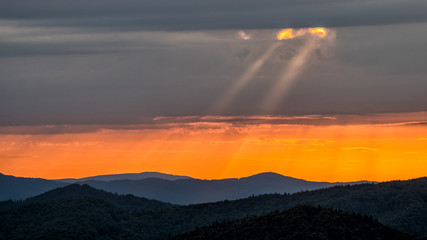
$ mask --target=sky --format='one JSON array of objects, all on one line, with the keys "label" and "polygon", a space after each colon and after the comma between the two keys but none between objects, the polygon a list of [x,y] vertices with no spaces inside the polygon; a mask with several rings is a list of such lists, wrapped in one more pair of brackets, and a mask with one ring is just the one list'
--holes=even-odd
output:
[{"label": "sky", "polygon": [[[386,180],[415,178],[427,175],[427,69],[424,64],[427,57],[427,2],[423,0],[357,0],[349,1],[327,0],[206,1],[186,0],[126,0],[122,1],[102,0],[20,0],[0,0],[0,173],[18,176],[53,178],[84,177],[93,175],[132,172],[155,171],[207,179],[241,177],[267,171],[309,180],[324,181]],[[292,32],[291,38],[279,38],[282,29]]]}]

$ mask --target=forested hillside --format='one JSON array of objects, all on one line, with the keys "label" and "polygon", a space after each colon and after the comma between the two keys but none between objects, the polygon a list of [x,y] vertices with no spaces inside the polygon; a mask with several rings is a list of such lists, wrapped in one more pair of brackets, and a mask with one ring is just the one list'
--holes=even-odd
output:
[{"label": "forested hillside", "polygon": [[253,217],[248,217],[238,220],[216,223],[208,227],[198,228],[195,230],[172,238],[169,240],[198,240],[203,239],[216,240],[231,239],[235,240],[260,239],[272,239],[295,240],[307,239],[344,240],[379,240],[384,239],[405,240],[416,239],[413,236],[390,228],[369,217],[349,213],[341,211],[328,209],[320,207],[302,206],[297,206],[288,210],[280,212],[276,211],[263,216]]},{"label": "forested hillside", "polygon": [[128,239],[156,239],[193,230],[197,227],[207,226],[217,222],[267,214],[273,211],[281,211],[303,204],[344,210],[371,217],[388,226],[411,233],[419,237],[427,237],[427,177],[414,180],[336,187],[321,190],[304,192],[293,194],[271,194],[230,201],[184,206],[176,206],[131,196],[124,196],[112,194],[97,190],[87,185],[75,185],[55,190],[23,202],[4,202],[0,205],[4,208],[0,212],[0,239],[5,239],[38,236],[61,236],[70,238],[78,236],[81,232],[98,237]]}]

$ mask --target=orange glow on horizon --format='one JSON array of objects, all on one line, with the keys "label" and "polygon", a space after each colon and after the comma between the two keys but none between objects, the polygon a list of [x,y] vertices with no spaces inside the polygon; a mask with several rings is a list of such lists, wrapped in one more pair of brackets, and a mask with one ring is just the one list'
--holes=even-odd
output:
[{"label": "orange glow on horizon", "polygon": [[[361,180],[382,181],[415,178],[425,176],[427,167],[427,126],[410,123],[342,125],[273,124],[269,123],[243,124],[236,125],[231,122],[200,122],[196,121],[186,124],[168,123],[159,128],[102,130],[80,133],[40,134],[2,134],[0,140],[0,172],[8,175],[54,179],[72,177],[76,178],[96,175],[151,171],[190,176],[203,179],[215,179],[247,176],[262,172],[276,172],[287,176],[316,181],[354,181]],[[294,118],[303,121],[338,121],[331,117],[325,118],[310,116],[310,118]],[[273,118],[265,120],[278,120]]]}]

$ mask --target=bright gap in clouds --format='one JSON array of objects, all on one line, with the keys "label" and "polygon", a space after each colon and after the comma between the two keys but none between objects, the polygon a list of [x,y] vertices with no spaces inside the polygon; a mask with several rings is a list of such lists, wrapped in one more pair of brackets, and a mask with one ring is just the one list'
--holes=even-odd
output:
[{"label": "bright gap in clouds", "polygon": [[[272,43],[268,49],[248,67],[214,103],[212,108],[214,113],[221,113],[226,109],[249,82],[260,70],[264,65],[268,59],[282,44],[281,40],[302,39],[304,42],[303,46],[297,50],[297,54],[293,57],[279,76],[278,81],[272,87],[261,104],[261,109],[266,112],[270,113],[277,109],[277,107],[284,96],[305,66],[308,59],[317,47],[321,47],[326,42],[330,43],[335,40],[335,31],[328,29],[320,27],[316,28],[307,28],[295,29],[289,28],[279,31],[276,36],[278,41]],[[239,38],[243,40],[247,40],[251,39],[250,34],[240,30],[238,33]]]},{"label": "bright gap in clouds", "polygon": [[277,108],[281,100],[283,100],[285,95],[290,89],[293,83],[304,69],[310,56],[316,48],[321,48],[326,43],[332,43],[335,39],[335,33],[331,30],[323,28],[305,28],[301,29],[284,29],[277,34],[277,40],[286,40],[296,38],[303,38],[304,43],[293,58],[288,62],[276,83],[272,86],[261,104],[261,108],[268,113],[274,112]]}]

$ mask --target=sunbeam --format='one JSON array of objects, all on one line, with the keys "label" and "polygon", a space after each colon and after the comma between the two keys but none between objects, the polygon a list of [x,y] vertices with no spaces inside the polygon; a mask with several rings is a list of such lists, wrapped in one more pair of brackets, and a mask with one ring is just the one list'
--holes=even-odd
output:
[{"label": "sunbeam", "polygon": [[265,53],[254,62],[235,82],[233,82],[232,86],[228,88],[224,94],[215,102],[212,108],[214,112],[219,113],[223,112],[230,103],[238,94],[248,83],[264,64],[265,62],[270,56],[281,44],[281,42],[276,42],[270,46]]},{"label": "sunbeam", "polygon": [[261,109],[267,113],[273,113],[277,108],[280,102],[288,92],[290,88],[301,72],[303,70],[310,55],[315,49],[320,39],[331,42],[335,38],[335,34],[332,31],[328,39],[327,35],[330,31],[324,28],[304,28],[299,30],[289,29],[284,29],[277,34],[277,40],[283,40],[292,39],[298,37],[304,37],[306,38],[305,42],[298,52],[288,64],[287,66],[281,74],[277,82],[271,88],[261,105]]},{"label": "sunbeam", "polygon": [[297,55],[293,58],[289,64],[285,69],[280,76],[279,80],[271,88],[265,99],[262,104],[262,109],[268,112],[272,112],[276,109],[279,102],[287,92],[303,68],[306,62],[308,57],[315,47],[314,39],[308,39],[302,47]]}]

